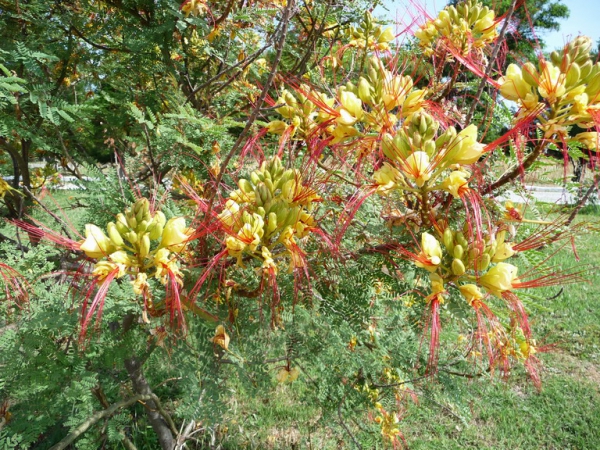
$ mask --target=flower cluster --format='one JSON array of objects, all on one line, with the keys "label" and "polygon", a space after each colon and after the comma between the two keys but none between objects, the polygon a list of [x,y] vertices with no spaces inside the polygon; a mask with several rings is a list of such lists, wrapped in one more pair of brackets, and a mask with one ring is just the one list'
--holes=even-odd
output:
[{"label": "flower cluster", "polygon": [[414,89],[412,77],[405,75],[398,75],[386,69],[385,65],[376,55],[369,59],[368,70],[366,76],[360,77],[357,84],[350,82],[339,88],[335,98],[309,88],[305,85],[300,86],[295,93],[285,90],[276,102],[281,106],[275,110],[288,121],[276,120],[268,123],[268,130],[273,133],[282,134],[289,130],[300,139],[317,135],[329,140],[332,145],[375,132],[394,129],[400,121],[422,109],[427,95],[427,89]]},{"label": "flower cluster", "polygon": [[440,11],[436,19],[427,21],[420,29],[415,32],[415,36],[426,55],[433,55],[436,39],[443,38],[445,43],[451,46],[453,50],[464,56],[470,54],[474,49],[479,50],[493,42],[498,35],[495,20],[495,12],[478,2],[470,0],[458,4],[456,7],[451,5]]},{"label": "flower cluster", "polygon": [[[562,52],[552,52],[550,60],[541,59],[537,66],[529,62],[520,67],[515,64],[509,65],[505,75],[498,80],[501,95],[508,100],[515,101],[522,109],[521,115],[535,114],[540,122],[540,127],[548,137],[555,135],[567,137],[567,126],[577,125],[582,128],[590,128],[594,126],[594,117],[600,110],[600,63],[593,63],[590,54],[593,42],[588,37],[580,36],[566,45]],[[582,134],[578,139],[589,148],[595,148],[596,136]]]},{"label": "flower cluster", "polygon": [[375,21],[373,19],[371,13],[367,11],[364,15],[363,20],[358,27],[351,26],[345,30],[346,36],[350,39],[349,46],[364,49],[380,51],[384,51],[389,49],[389,43],[394,40],[395,37],[393,31],[390,27],[384,28]]},{"label": "flower cluster", "polygon": [[[248,179],[242,177],[238,182],[238,189],[231,192],[223,210],[218,217],[230,235],[225,241],[230,256],[236,257],[239,266],[243,266],[243,256],[262,260],[262,269],[277,274],[277,261],[284,257],[290,257],[289,271],[304,266],[303,254],[295,240],[305,238],[316,227],[312,213],[315,203],[321,200],[316,191],[304,184],[299,169],[285,169],[277,156],[268,161],[264,161],[258,170],[253,171]],[[278,250],[281,245],[286,250],[282,253]]]},{"label": "flower cluster", "polygon": [[484,151],[484,145],[477,141],[477,129],[475,125],[470,125],[458,133],[454,127],[449,127],[438,136],[440,124],[426,112],[422,111],[412,115],[395,134],[385,133],[382,138],[382,151],[388,159],[373,175],[379,194],[387,194],[393,190],[413,192],[422,197],[432,190],[444,190],[457,199],[468,189],[468,182],[471,174],[465,167],[476,162]]},{"label": "flower cluster", "polygon": [[110,222],[107,226],[107,232],[92,224],[87,224],[85,230],[86,238],[80,245],[80,249],[90,258],[96,260],[93,274],[100,282],[108,277],[119,278],[130,274],[135,294],[149,295],[147,278],[154,277],[165,285],[173,278],[181,285],[181,274],[177,260],[177,256],[185,247],[194,230],[187,227],[184,217],[175,217],[167,220],[161,211],[151,212],[148,200],[144,198],[137,201],[123,213],[118,214],[115,222]]}]

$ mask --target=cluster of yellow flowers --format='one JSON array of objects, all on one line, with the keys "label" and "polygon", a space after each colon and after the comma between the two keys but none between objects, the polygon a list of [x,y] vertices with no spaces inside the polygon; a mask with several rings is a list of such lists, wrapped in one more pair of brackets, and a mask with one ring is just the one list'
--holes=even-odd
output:
[{"label": "cluster of yellow flowers", "polygon": [[350,39],[349,46],[364,49],[380,51],[384,51],[389,49],[389,43],[394,40],[395,36],[391,27],[384,28],[374,20],[370,12],[366,11],[364,15],[363,20],[358,27],[351,26],[345,29],[346,36]]},{"label": "cluster of yellow flowers", "polygon": [[470,0],[459,4],[455,7],[451,5],[444,8],[438,15],[436,19],[427,21],[420,29],[415,32],[415,37],[419,40],[419,44],[423,49],[424,53],[428,56],[434,53],[434,46],[437,38],[443,38],[447,44],[451,45],[453,50],[457,51],[462,55],[469,55],[473,50],[481,49],[495,40],[498,34],[496,28],[494,11],[478,2]]},{"label": "cluster of yellow flowers", "polygon": [[[531,61],[520,67],[515,64],[509,65],[505,75],[498,80],[501,95],[508,100],[515,101],[522,109],[521,115],[536,114],[541,128],[549,138],[554,135],[567,138],[567,127],[573,125],[583,128],[592,128],[594,124],[594,114],[600,113],[600,63],[593,63],[590,54],[592,43],[590,37],[580,36],[566,45],[562,52],[552,52],[550,60],[541,59],[536,67]],[[579,142],[590,149],[596,149],[598,137],[596,131],[587,131],[576,136],[571,140]]]},{"label": "cluster of yellow flowers", "polygon": [[[303,184],[303,179],[298,169],[285,169],[277,156],[268,161],[264,161],[260,168],[251,173],[249,179],[241,178],[238,183],[238,189],[232,191],[219,218],[231,235],[225,240],[229,255],[236,257],[239,266],[243,266],[243,255],[262,260],[262,269],[277,272],[277,265],[275,260],[288,255],[290,259],[289,271],[304,266],[304,260],[296,241],[307,236],[316,225],[312,213],[315,203],[321,199],[315,190]],[[276,250],[280,244],[287,250],[282,254]]]},{"label": "cluster of yellow flowers", "polygon": [[477,141],[477,126],[470,125],[458,133],[454,127],[449,127],[436,138],[440,123],[423,110],[412,115],[394,135],[386,133],[382,136],[382,151],[388,159],[373,175],[379,193],[384,195],[396,190],[413,192],[422,197],[432,190],[444,190],[457,199],[468,187],[468,181],[471,175],[464,166],[475,163],[484,152],[484,145]]},{"label": "cluster of yellow flowers", "polygon": [[[470,305],[484,297],[479,287],[483,288],[492,295],[502,298],[503,294],[512,290],[519,281],[517,276],[518,268],[503,261],[511,257],[516,253],[510,242],[505,242],[506,230],[500,230],[482,242],[473,241],[469,243],[462,232],[454,231],[447,225],[441,237],[445,252],[437,238],[426,232],[421,235],[421,250],[415,259],[415,265],[429,271],[432,293],[442,299],[441,295],[445,290],[444,283],[453,282]],[[459,284],[466,281],[468,284]],[[491,263],[495,263],[491,268]]]},{"label": "cluster of yellow flowers", "polygon": [[181,274],[176,256],[184,249],[194,230],[186,226],[185,217],[175,217],[167,220],[161,211],[151,212],[148,200],[144,198],[137,201],[123,213],[118,214],[115,222],[110,222],[107,226],[107,233],[95,225],[87,224],[85,228],[86,239],[80,243],[80,249],[89,257],[96,260],[93,274],[101,281],[113,273],[116,279],[130,274],[135,294],[139,295],[143,293],[148,294],[148,277],[154,277],[164,284],[168,283],[170,276],[174,276],[181,283]]},{"label": "cluster of yellow flowers", "polygon": [[413,81],[410,76],[397,75],[386,69],[383,63],[376,55],[369,59],[368,73],[366,77],[360,77],[357,84],[350,82],[338,89],[336,99],[302,85],[294,94],[285,89],[276,103],[283,105],[275,110],[288,121],[275,120],[268,124],[269,132],[282,134],[291,128],[293,135],[297,134],[300,139],[318,134],[325,138],[330,138],[330,143],[335,144],[373,132],[379,132],[385,129],[391,130],[403,119],[422,109],[427,93],[427,89],[413,89]]},{"label": "cluster of yellow flowers", "polygon": [[30,176],[31,180],[31,185],[33,189],[41,189],[41,188],[59,184],[61,177],[60,175],[52,165],[48,164],[41,168],[37,168],[31,172]]}]

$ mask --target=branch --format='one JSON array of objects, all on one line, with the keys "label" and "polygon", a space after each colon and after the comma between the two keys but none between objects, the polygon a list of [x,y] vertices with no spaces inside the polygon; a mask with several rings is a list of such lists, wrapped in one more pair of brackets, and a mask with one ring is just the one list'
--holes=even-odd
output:
[{"label": "branch", "polygon": [[143,361],[134,356],[125,360],[124,364],[132,383],[134,391],[141,395],[149,396],[145,405],[147,416],[152,427],[157,436],[160,445],[163,450],[172,450],[175,444],[175,440],[173,436],[179,434],[172,420],[169,415],[163,408],[157,396],[153,394],[147,382],[142,373],[142,369]]},{"label": "branch", "polygon": [[141,394],[143,395],[138,395],[114,404],[105,410],[97,412],[87,419],[68,435],[57,444],[50,448],[50,450],[63,450],[77,439],[81,435],[87,431],[90,427],[102,419],[113,414],[119,409],[128,407],[139,401],[147,401],[153,399],[153,394]]},{"label": "branch", "polygon": [[344,422],[342,413],[341,408],[346,396],[345,393],[338,405],[338,406],[337,410],[340,423],[346,432],[350,437],[355,445],[357,449],[362,450],[362,447],[345,422]]},{"label": "branch", "polygon": [[[594,178],[592,183],[590,187],[576,205],[574,209],[570,214],[565,225],[569,226],[586,203],[589,198],[593,192],[598,188],[597,184],[600,179],[600,175],[594,176]],[[555,297],[562,293],[562,288],[561,291]]]},{"label": "branch", "polygon": [[72,240],[72,234],[69,230],[69,228],[65,222],[59,217],[54,213],[47,208],[39,198],[34,195],[30,189],[23,185],[23,190],[27,193],[29,197],[37,203],[47,213],[58,223],[65,234]]},{"label": "branch", "polygon": [[219,24],[225,20],[230,13],[233,7],[234,1],[236,0],[229,0],[229,1],[224,12],[223,13],[213,24],[214,28],[217,28]]},{"label": "branch", "polygon": [[209,200],[209,206],[205,217],[210,217],[215,197],[216,197],[223,174],[226,169],[228,164],[240,146],[252,126],[256,120],[266,97],[269,89],[276,75],[278,66],[282,56],[284,43],[287,35],[288,25],[292,15],[292,11],[295,4],[294,0],[289,0],[284,10],[281,25],[280,37],[275,46],[276,50],[276,55],[273,63],[273,67],[258,99],[255,107],[243,130],[220,166],[220,170],[215,182],[215,189]]},{"label": "branch", "polygon": [[496,42],[483,78],[480,83],[473,102],[467,115],[465,121],[465,125],[468,125],[471,120],[481,96],[485,85],[488,79],[500,49],[501,43],[505,35],[510,20],[517,4],[521,0],[513,0],[505,18],[501,31]]},{"label": "branch", "polygon": [[482,194],[488,194],[492,192],[518,177],[518,175],[528,169],[538,158],[542,153],[545,146],[545,139],[541,139],[538,143],[534,150],[525,159],[522,164],[518,164],[499,178],[498,180],[484,188]]},{"label": "branch", "polygon": [[102,50],[113,52],[131,53],[131,50],[107,46],[95,43],[86,38],[78,29],[73,26],[71,26],[69,30],[70,31],[92,47]]}]

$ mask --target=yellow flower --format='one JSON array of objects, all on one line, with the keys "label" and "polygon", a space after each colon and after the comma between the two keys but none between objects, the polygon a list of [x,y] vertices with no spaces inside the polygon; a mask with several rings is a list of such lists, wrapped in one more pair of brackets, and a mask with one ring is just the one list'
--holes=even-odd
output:
[{"label": "yellow flower", "polygon": [[147,282],[147,274],[142,272],[139,272],[135,280],[132,284],[134,293],[137,295],[141,295],[148,290],[149,286]]},{"label": "yellow flower", "polygon": [[331,142],[331,144],[335,144],[341,142],[347,138],[355,136],[359,134],[358,130],[351,126],[337,125],[331,133],[334,138]]},{"label": "yellow flower", "polygon": [[427,90],[415,90],[408,95],[402,106],[402,114],[406,117],[418,111],[422,108],[423,102],[427,93]]},{"label": "yellow flower", "polygon": [[85,252],[88,257],[98,259],[108,255],[116,250],[116,248],[110,239],[104,233],[100,228],[92,224],[86,224],[85,228],[86,240],[80,245],[80,249]]},{"label": "yellow flower", "polygon": [[112,262],[126,266],[131,266],[132,262],[127,253],[127,252],[121,250],[111,253],[109,256],[109,258]]},{"label": "yellow flower", "polygon": [[543,98],[548,99],[548,101],[553,102],[559,97],[565,94],[566,88],[565,86],[566,76],[562,74],[559,68],[548,62],[546,62],[540,75],[540,79],[538,87],[538,91]]},{"label": "yellow flower", "polygon": [[385,75],[386,75],[382,86],[382,99],[386,109],[388,111],[402,105],[413,86],[413,80],[408,76],[393,76],[390,72],[386,70]]},{"label": "yellow flower", "polygon": [[125,275],[125,266],[121,264],[117,264],[109,261],[100,261],[96,263],[92,272],[92,275],[98,278],[100,281],[105,279],[109,274],[118,269],[117,273],[116,278],[119,278]]},{"label": "yellow flower", "polygon": [[578,142],[582,144],[589,150],[596,150],[598,147],[598,132],[583,132],[576,135],[572,140]]},{"label": "yellow flower", "polygon": [[183,249],[194,230],[186,226],[185,218],[181,217],[175,217],[177,218],[172,218],[167,221],[164,227],[161,243],[161,247],[166,248],[174,252],[179,252]]},{"label": "yellow flower", "polygon": [[471,304],[475,301],[481,300],[484,295],[476,285],[472,284],[468,284],[459,286],[459,290],[468,303]]},{"label": "yellow flower", "polygon": [[4,180],[1,177],[0,179],[0,198],[3,198],[8,191],[12,190],[11,186]]},{"label": "yellow flower", "polygon": [[435,273],[430,273],[431,292],[433,296],[434,295],[445,293],[444,282],[443,278],[439,275]]},{"label": "yellow flower", "polygon": [[417,260],[415,263],[418,267],[424,268],[433,273],[441,262],[442,252],[440,244],[434,236],[426,232],[422,234],[420,257],[421,256],[427,260],[426,262]]},{"label": "yellow flower", "polygon": [[513,256],[516,252],[512,248],[512,244],[510,243],[504,242],[498,246],[494,255],[491,262],[500,262]]},{"label": "yellow flower", "polygon": [[450,193],[455,198],[459,198],[460,194],[463,190],[468,189],[468,179],[471,175],[467,172],[463,171],[454,171],[440,184],[440,188]]},{"label": "yellow flower", "polygon": [[267,124],[267,128],[270,133],[278,134],[280,135],[284,133],[289,126],[286,122],[279,120],[275,120],[273,121],[272,121]]},{"label": "yellow flower", "polygon": [[408,156],[400,169],[405,173],[407,177],[414,180],[418,187],[422,187],[431,177],[431,172],[429,156],[424,151],[417,151]]},{"label": "yellow flower", "polygon": [[155,267],[155,277],[161,281],[161,283],[166,284],[168,280],[168,271],[170,270],[175,276],[179,276],[180,272],[177,265],[177,261],[175,257],[171,257],[169,249],[165,248],[161,248],[154,253],[153,263]]},{"label": "yellow flower", "polygon": [[518,274],[518,268],[510,264],[500,262],[495,266],[488,270],[488,272],[478,279],[479,284],[492,294],[498,297],[501,297],[503,293],[512,290],[514,283],[518,282],[517,272]]},{"label": "yellow flower", "polygon": [[451,149],[448,155],[451,163],[462,164],[466,165],[475,163],[479,158],[483,152],[485,146],[477,141],[477,127],[472,124],[467,127],[458,134],[450,145]]},{"label": "yellow flower", "polygon": [[273,270],[276,276],[278,270],[277,266],[274,261],[271,253],[267,247],[263,246],[261,252],[263,259],[262,269],[266,271],[273,269]]},{"label": "yellow flower", "polygon": [[532,92],[532,88],[528,83],[524,81],[521,69],[515,64],[510,64],[507,69],[505,76],[500,78],[498,82],[500,85],[500,92],[503,97],[508,100],[517,101],[517,102],[525,98],[528,94]]},{"label": "yellow flower", "polygon": [[218,216],[222,223],[229,227],[233,227],[235,223],[239,220],[239,213],[240,209],[239,204],[232,200],[227,200],[227,201],[223,210]]},{"label": "yellow flower", "polygon": [[361,119],[363,114],[362,105],[362,101],[353,93],[349,91],[342,91],[340,94],[340,102],[342,106],[339,110],[340,116],[336,120],[337,123],[343,126],[351,126]]},{"label": "yellow flower", "polygon": [[373,175],[375,182],[378,186],[377,191],[382,194],[386,194],[390,192],[395,187],[397,182],[401,179],[401,174],[397,169],[387,162],[385,162],[383,166],[378,170]]}]

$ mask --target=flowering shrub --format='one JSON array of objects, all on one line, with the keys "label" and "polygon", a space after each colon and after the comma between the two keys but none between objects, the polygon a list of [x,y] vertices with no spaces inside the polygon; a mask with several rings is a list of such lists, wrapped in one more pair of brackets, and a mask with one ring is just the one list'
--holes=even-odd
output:
[{"label": "flowering shrub", "polygon": [[[402,446],[401,419],[404,402],[414,397],[411,381],[436,376],[441,356],[452,354],[443,331],[460,323],[467,328],[459,357],[465,366],[507,377],[514,363],[522,364],[539,387],[539,346],[519,290],[581,281],[580,272],[562,272],[537,259],[537,250],[585,230],[586,224],[571,225],[573,217],[532,218],[520,207],[494,197],[539,159],[545,146],[556,145],[568,155],[570,142],[591,152],[598,148],[596,130],[600,63],[591,63],[591,40],[581,36],[547,59],[508,66],[503,74],[485,73],[497,47],[502,44],[500,21],[491,10],[472,0],[448,7],[413,31],[417,48],[406,61],[391,29],[365,13],[360,23],[341,25],[326,21],[319,27],[333,52],[300,79],[275,75],[286,32],[296,2],[257,2],[257,7],[278,11],[282,37],[270,72],[264,69],[267,60],[251,62],[234,87],[244,91],[254,108],[235,144],[229,136],[227,149],[216,140],[195,173],[187,164],[176,178],[173,191],[164,193],[156,184],[128,190],[129,203],[83,224],[85,238],[77,240],[29,220],[13,221],[35,241],[45,238],[73,255],[77,267],[61,274],[81,312],[80,326],[69,328],[69,335],[78,334],[82,352],[94,347],[93,339],[109,331],[100,316],[108,301],[113,333],[116,326],[129,339],[111,338],[131,382],[135,401],[147,401],[148,418],[162,448],[173,448],[176,438],[183,442],[201,421],[220,425],[217,411],[227,404],[223,387],[233,378],[258,390],[304,383],[328,413],[341,416],[342,404],[367,406],[367,420],[388,444]],[[189,371],[179,378],[192,395],[172,403],[170,412],[190,424],[187,434],[181,432],[142,376],[143,355],[151,354],[158,346]],[[494,118],[491,103],[486,112],[471,93],[474,79],[489,98],[511,100],[519,107],[508,131],[492,140],[485,134]],[[5,297],[29,297],[23,274],[0,262]],[[212,1],[186,0],[178,13],[190,23],[212,15]],[[502,175],[495,174],[496,154],[506,148],[519,150],[512,166]],[[155,164],[149,131],[160,120],[138,116],[137,121],[145,127],[149,165]],[[259,92],[245,77],[269,76]],[[430,340],[428,351],[419,350],[420,334]],[[0,179],[0,198],[14,190]],[[201,375],[189,367],[191,359],[203,365]],[[168,130],[182,142],[181,125]],[[569,127],[576,125],[586,130],[570,137]],[[87,329],[95,314],[98,332]],[[308,13],[322,10],[306,1]],[[221,23],[217,16],[208,43]],[[342,28],[335,34],[324,31],[326,26]],[[225,21],[236,2],[228,2]],[[342,421],[349,438],[356,438]],[[215,403],[204,401],[205,391]]]}]

